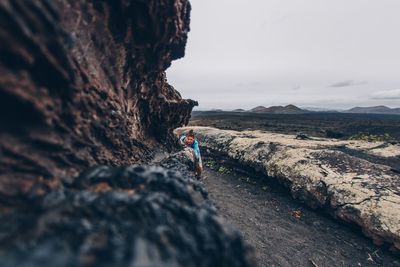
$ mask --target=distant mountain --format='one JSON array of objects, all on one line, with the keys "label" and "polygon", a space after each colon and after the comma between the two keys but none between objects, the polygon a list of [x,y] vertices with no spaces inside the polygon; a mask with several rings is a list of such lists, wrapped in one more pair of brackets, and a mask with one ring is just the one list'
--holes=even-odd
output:
[{"label": "distant mountain", "polygon": [[386,106],[374,106],[372,107],[355,107],[351,109],[343,111],[343,112],[348,113],[353,113],[372,114],[395,114],[400,115],[400,108],[390,108]]},{"label": "distant mountain", "polygon": [[262,106],[258,106],[248,111],[253,112],[257,112],[255,113],[259,112],[262,112],[267,109],[266,107]]},{"label": "distant mountain", "polygon": [[340,112],[343,110],[335,109],[324,108],[308,107],[303,107],[304,110],[315,112],[324,113],[335,113]]},{"label": "distant mountain", "polygon": [[250,110],[250,112],[259,113],[264,113],[283,114],[296,114],[309,113],[310,111],[302,109],[294,105],[289,105],[285,106],[273,106],[266,108],[268,107],[260,106],[256,107]]},{"label": "distant mountain", "polygon": [[236,110],[232,110],[232,112],[244,112],[247,110],[241,109],[234,109]]}]

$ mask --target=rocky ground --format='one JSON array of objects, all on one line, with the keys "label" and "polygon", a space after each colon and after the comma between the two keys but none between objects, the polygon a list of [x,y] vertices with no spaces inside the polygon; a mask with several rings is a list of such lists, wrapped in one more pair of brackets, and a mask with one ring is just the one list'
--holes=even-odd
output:
[{"label": "rocky ground", "polygon": [[33,267],[38,266],[136,266],[140,267],[149,266],[254,266],[253,259],[239,232],[230,226],[223,224],[214,207],[208,200],[208,195],[202,184],[194,178],[188,158],[182,152],[163,159],[157,166],[144,166],[136,165],[125,167],[98,166],[85,171],[77,177],[66,178],[61,185],[54,185],[38,182],[26,197],[24,204],[17,209],[3,209],[0,213],[0,252],[1,266],[9,267],[22,266]]},{"label": "rocky ground", "polygon": [[263,174],[267,177],[274,179],[288,188],[293,197],[313,208],[322,209],[328,212],[335,218],[359,226],[365,235],[373,239],[376,244],[380,245],[389,244],[393,250],[399,251],[400,245],[400,175],[393,163],[397,162],[400,154],[400,147],[396,145],[358,141],[341,141],[329,139],[323,139],[297,140],[296,136],[254,131],[237,132],[206,127],[191,127],[197,134],[203,148],[211,153],[223,155],[241,165]]},{"label": "rocky ground", "polygon": [[267,180],[263,177],[242,169],[238,169],[234,162],[230,162],[222,158],[206,157],[205,162],[206,167],[203,177],[203,181],[211,199],[215,204],[219,214],[225,218],[227,223],[233,224],[239,229],[248,243],[254,248],[258,266],[277,266],[281,267],[302,266],[329,266],[336,267],[364,266],[368,267],[379,266],[400,266],[400,259],[385,249],[373,245],[371,241],[360,234],[359,230],[338,222],[323,213],[311,209],[304,205],[291,199],[288,190],[271,180]]},{"label": "rocky ground", "polygon": [[[185,153],[165,158],[155,158],[155,149],[171,152],[174,146],[173,129],[188,123],[192,108],[198,103],[184,98],[168,83],[165,72],[173,60],[183,57],[189,30],[191,5],[188,0],[125,0],[105,1],[67,0],[1,0],[0,6],[0,265],[8,267],[65,266],[254,266],[251,256],[238,231],[226,226],[218,216],[201,183],[195,180]],[[286,168],[270,168],[268,174],[285,178],[295,197],[302,198],[311,205],[337,207],[335,214],[345,220],[361,224],[366,232],[377,242],[386,242],[398,247],[395,223],[398,217],[383,212],[397,208],[397,184],[385,185],[391,176],[381,176],[377,174],[398,172],[395,162],[384,168],[381,161],[394,158],[398,150],[383,146],[372,148],[369,154],[357,147],[341,146],[320,156],[313,146],[297,148],[293,145],[273,143],[270,147],[273,152],[294,153],[295,159],[285,154],[284,158],[294,160],[275,164]],[[339,193],[340,179],[335,178],[335,170],[327,165],[341,166],[337,173],[345,172],[346,160],[354,159],[353,153],[362,153],[365,164],[360,166],[360,171],[373,166],[377,175],[366,184],[367,177],[348,175],[345,179],[354,179],[356,187],[363,194],[348,195],[345,187]],[[241,160],[253,157],[242,150],[248,144],[249,151],[259,152],[265,144],[246,141],[233,151],[223,141],[220,148]],[[325,159],[323,173],[313,169],[313,158]],[[303,172],[302,166],[311,166],[313,176]],[[371,206],[383,216],[370,217]],[[340,153],[342,162],[333,162],[337,157],[331,153]],[[253,166],[263,169],[257,160]],[[258,139],[250,134],[248,140]],[[378,184],[377,178],[386,182]],[[296,163],[296,155],[302,159]],[[147,166],[156,162],[159,166]],[[352,214],[348,209],[356,209]]]},{"label": "rocky ground", "polygon": [[328,113],[288,114],[262,114],[246,112],[199,111],[194,111],[189,125],[196,126],[206,126],[229,130],[263,130],[278,133],[294,134],[301,132],[311,136],[343,139],[347,139],[361,134],[382,136],[389,135],[389,139],[400,143],[400,115],[360,114]]}]

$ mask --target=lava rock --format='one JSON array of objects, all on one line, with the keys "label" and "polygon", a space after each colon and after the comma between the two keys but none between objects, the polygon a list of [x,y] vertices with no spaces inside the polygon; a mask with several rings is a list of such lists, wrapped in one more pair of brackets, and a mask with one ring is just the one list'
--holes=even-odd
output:
[{"label": "lava rock", "polygon": [[230,227],[223,225],[208,201],[201,184],[191,176],[183,177],[180,173],[162,168],[134,165],[134,166],[114,168],[105,166],[98,166],[81,174],[72,185],[65,185],[42,196],[32,196],[26,208],[0,215],[0,259],[3,266],[108,266],[253,266],[249,251],[239,233]]},{"label": "lava rock", "polygon": [[296,139],[301,140],[310,140],[311,138],[304,133],[300,132],[296,134]]},{"label": "lava rock", "polygon": [[[308,140],[297,140],[294,135],[289,135],[256,131],[238,131],[224,130],[208,127],[199,127],[191,126],[190,129],[194,130],[201,143],[203,150],[209,150],[220,156],[233,160],[242,166],[254,171],[259,172],[289,188],[291,196],[311,207],[324,209],[335,218],[359,226],[364,234],[372,239],[376,245],[388,245],[396,252],[400,252],[400,175],[396,171],[399,161],[395,157],[400,155],[400,146],[387,144],[386,142],[368,142],[360,140],[336,140],[320,138],[312,138]],[[186,132],[188,128],[176,129],[176,135]]]},{"label": "lava rock", "polygon": [[187,0],[153,0],[143,1],[131,0],[99,1],[76,0],[5,0],[0,2],[0,123],[0,197],[7,199],[26,193],[37,178],[47,179],[76,176],[88,167],[102,164],[118,166],[149,162],[154,146],[169,148],[173,145],[173,129],[187,123],[195,101],[182,99],[181,95],[167,82],[165,71],[170,65],[172,60],[183,57],[189,30],[191,5]]},{"label": "lava rock", "polygon": [[206,197],[206,192],[187,167],[170,158],[163,163],[174,170],[136,165],[128,167],[109,167],[151,162],[155,149],[172,149],[174,142],[172,129],[188,123],[191,111],[198,102],[184,99],[167,81],[165,72],[173,60],[183,57],[189,30],[191,5],[187,0],[95,0],[0,0],[0,258],[1,266],[251,266],[243,240],[237,231],[223,225]]},{"label": "lava rock", "polygon": [[329,138],[340,139],[345,137],[345,134],[342,132],[337,131],[328,129],[325,133],[326,133],[326,137]]}]

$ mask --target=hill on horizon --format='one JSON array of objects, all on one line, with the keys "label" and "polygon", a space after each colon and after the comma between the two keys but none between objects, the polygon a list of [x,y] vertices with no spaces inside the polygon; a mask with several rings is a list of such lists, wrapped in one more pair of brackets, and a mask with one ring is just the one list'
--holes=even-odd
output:
[{"label": "hill on horizon", "polygon": [[345,113],[352,113],[371,114],[393,114],[400,115],[400,108],[390,108],[386,106],[382,105],[378,106],[366,107],[355,107],[348,110],[342,111]]},{"label": "hill on horizon", "polygon": [[[306,107],[300,108],[292,104],[284,106],[274,106],[266,107],[261,105],[248,110],[240,108],[231,110],[230,112],[244,112],[266,114],[295,114],[318,113],[343,113],[366,114],[400,115],[400,108],[391,108],[383,105],[366,107],[359,107],[359,106],[344,110],[336,109],[320,108]],[[219,112],[230,111],[220,109],[212,109],[208,111]]]},{"label": "hill on horizon", "polygon": [[260,113],[273,113],[278,114],[276,113],[287,114],[294,114],[309,113],[310,111],[303,109],[291,104],[284,106],[272,106],[267,108],[267,107],[262,106],[258,106],[250,110],[249,111],[249,112]]}]

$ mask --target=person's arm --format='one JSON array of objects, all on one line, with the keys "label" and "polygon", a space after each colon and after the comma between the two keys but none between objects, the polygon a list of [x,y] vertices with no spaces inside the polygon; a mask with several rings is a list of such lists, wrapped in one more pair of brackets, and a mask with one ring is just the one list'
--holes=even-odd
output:
[{"label": "person's arm", "polygon": [[185,145],[185,142],[184,141],[186,137],[186,135],[182,135],[179,140],[179,142],[181,145]]},{"label": "person's arm", "polygon": [[192,147],[194,151],[196,158],[200,159],[200,155],[201,157],[200,153],[199,144],[197,140],[193,143],[193,147]]}]

